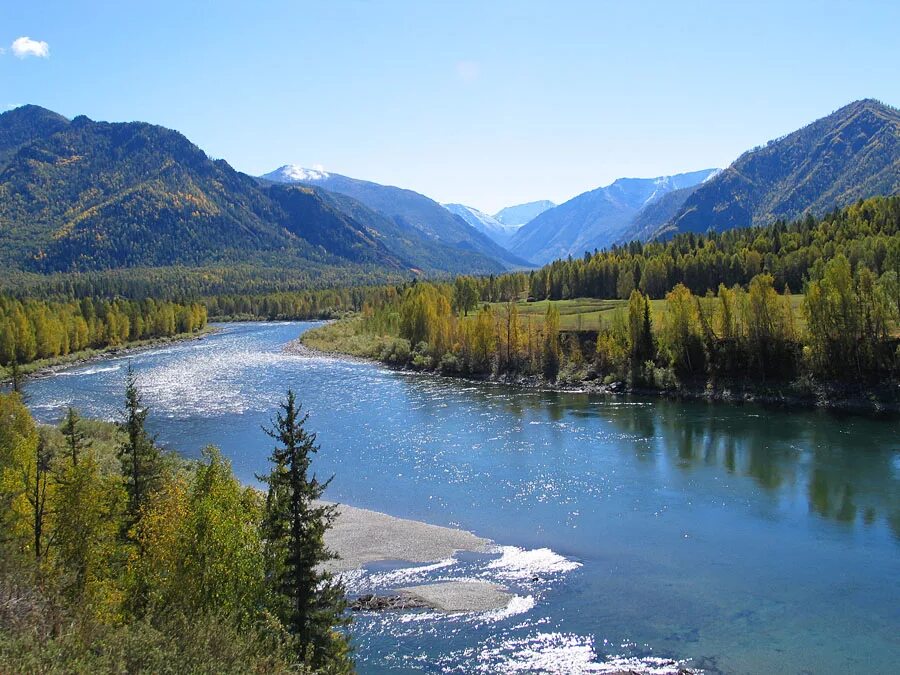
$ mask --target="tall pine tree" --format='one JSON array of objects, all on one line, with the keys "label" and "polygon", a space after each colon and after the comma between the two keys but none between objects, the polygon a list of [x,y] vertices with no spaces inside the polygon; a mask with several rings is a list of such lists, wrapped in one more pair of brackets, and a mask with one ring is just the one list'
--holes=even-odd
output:
[{"label": "tall pine tree", "polygon": [[162,457],[153,437],[148,434],[144,425],[150,410],[143,406],[142,397],[137,387],[135,373],[129,363],[126,379],[126,392],[123,419],[119,426],[125,432],[126,436],[119,449],[119,457],[122,467],[128,501],[126,523],[130,529],[140,518],[141,510],[154,490],[158,488],[162,477]]},{"label": "tall pine tree", "polygon": [[273,608],[285,627],[294,637],[299,655],[315,669],[325,669],[329,672],[353,672],[346,637],[335,628],[350,621],[345,615],[346,603],[343,585],[322,568],[323,563],[338,557],[325,546],[324,535],[337,517],[337,507],[319,501],[331,479],[321,482],[310,471],[312,455],[318,451],[314,434],[307,433],[304,427],[309,415],[303,415],[292,391],[288,391],[287,398],[273,422],[273,428],[264,431],[278,443],[270,456],[272,467],[268,476],[257,476],[269,486],[262,529],[265,546],[267,580],[272,590]]},{"label": "tall pine tree", "polygon": [[31,507],[32,517],[33,551],[36,559],[39,563],[49,547],[51,539],[47,534],[48,517],[50,513],[48,505],[48,495],[51,489],[50,479],[52,456],[52,449],[42,432],[38,437],[32,462],[25,475],[25,495]]},{"label": "tall pine tree", "polygon": [[77,466],[80,453],[86,446],[85,436],[80,427],[80,417],[75,409],[71,406],[69,406],[61,428],[63,434],[65,438],[66,446],[70,456],[71,462],[73,467]]},{"label": "tall pine tree", "polygon": [[10,381],[12,391],[18,394],[24,403],[28,403],[28,398],[23,388],[24,382],[24,377],[21,371],[18,360],[14,359],[10,365]]}]

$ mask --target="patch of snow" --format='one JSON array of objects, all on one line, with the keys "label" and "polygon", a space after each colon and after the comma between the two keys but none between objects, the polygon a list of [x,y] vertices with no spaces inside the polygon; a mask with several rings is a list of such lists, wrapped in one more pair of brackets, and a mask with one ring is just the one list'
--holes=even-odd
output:
[{"label": "patch of snow", "polygon": [[313,168],[306,168],[293,164],[287,164],[264,176],[267,178],[283,182],[297,182],[323,180],[328,178],[330,174],[324,170],[323,166],[317,165]]}]

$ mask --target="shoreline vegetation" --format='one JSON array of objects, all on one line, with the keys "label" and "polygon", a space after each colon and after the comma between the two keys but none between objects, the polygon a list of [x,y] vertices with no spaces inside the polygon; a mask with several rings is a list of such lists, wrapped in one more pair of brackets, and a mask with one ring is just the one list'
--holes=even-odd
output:
[{"label": "shoreline vegetation", "polygon": [[[733,377],[702,381],[679,381],[671,372],[661,386],[634,382],[626,372],[619,377],[603,377],[582,360],[573,366],[564,362],[556,378],[551,380],[542,373],[463,372],[436,367],[413,356],[407,343],[400,338],[366,332],[361,326],[364,320],[358,313],[312,328],[285,346],[285,351],[301,356],[325,356],[378,364],[400,371],[422,373],[427,375],[548,391],[619,396],[631,395],[735,404],[753,403],[770,406],[814,408],[859,414],[900,415],[900,382],[890,378],[882,382],[823,381],[808,376],[785,380],[773,377],[766,381],[750,378]],[[595,332],[588,335],[588,340],[600,336]]]},{"label": "shoreline vegetation", "polygon": [[0,294],[0,382],[12,379],[14,388],[18,388],[18,380],[24,375],[45,369],[64,366],[116,352],[121,349],[131,349],[159,344],[160,340],[185,337],[202,332],[207,326],[207,308],[199,303],[178,303],[165,300],[144,299],[139,301],[118,298],[110,300],[89,298],[61,300],[20,299]]},{"label": "shoreline vegetation", "polygon": [[[222,330],[215,326],[207,325],[191,333],[179,333],[174,335],[151,338],[98,348],[91,348],[60,356],[36,360],[19,367],[18,372],[21,377],[44,377],[64,369],[142,352],[167,345],[202,339]],[[0,384],[12,382],[13,374],[9,366],[4,367],[0,366]]]},{"label": "shoreline vegetation", "polygon": [[424,370],[383,360],[370,354],[378,354],[385,344],[384,340],[373,340],[368,346],[356,339],[344,344],[332,334],[325,334],[324,328],[345,320],[337,320],[310,330],[285,346],[285,350],[299,356],[322,356],[381,365],[395,370],[445,378],[563,393],[583,393],[618,397],[633,396],[666,398],[672,400],[703,401],[727,404],[756,404],[781,408],[798,407],[809,409],[822,409],[855,414],[900,416],[900,385],[888,383],[881,387],[862,388],[835,383],[787,382],[780,386],[774,382],[766,386],[737,381],[717,385],[707,384],[682,385],[669,389],[635,386],[625,381],[604,382],[597,379],[586,379],[578,381],[549,381],[538,375],[528,377],[524,376],[466,375],[458,373],[446,373],[439,370]]}]

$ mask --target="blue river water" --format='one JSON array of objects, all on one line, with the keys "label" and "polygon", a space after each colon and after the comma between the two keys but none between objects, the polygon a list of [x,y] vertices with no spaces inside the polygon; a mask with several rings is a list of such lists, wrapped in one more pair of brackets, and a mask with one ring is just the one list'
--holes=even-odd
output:
[{"label": "blue river water", "polygon": [[249,323],[229,325],[203,339],[78,366],[29,383],[30,404],[39,420],[56,421],[70,402],[87,415],[115,420],[121,405],[126,364],[131,361],[152,414],[150,424],[162,443],[195,457],[207,443],[222,447],[245,482],[264,470],[272,442],[262,432],[288,387],[297,392],[322,447],[314,463],[319,475],[336,475],[326,497],[345,503],[436,524],[460,527],[497,542],[491,555],[459,554],[452,559],[400,570],[379,566],[347,576],[350,590],[380,589],[439,579],[485,579],[503,583],[516,594],[508,608],[483,614],[387,613],[357,616],[352,629],[360,673],[428,672],[601,673],[628,667],[644,672],[670,672],[674,662],[713,673],[900,673],[900,432],[898,421],[762,408],[540,392],[394,372],[377,365],[285,353],[283,346],[314,323]]}]

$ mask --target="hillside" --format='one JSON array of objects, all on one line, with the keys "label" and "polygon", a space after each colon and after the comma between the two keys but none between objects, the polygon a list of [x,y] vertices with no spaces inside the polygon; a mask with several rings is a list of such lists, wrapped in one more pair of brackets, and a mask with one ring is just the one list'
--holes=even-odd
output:
[{"label": "hillside", "polygon": [[292,165],[286,165],[262,176],[265,181],[289,184],[305,184],[350,197],[392,220],[398,225],[416,230],[426,238],[457,249],[459,253],[469,256],[474,255],[498,262],[508,268],[527,266],[526,261],[512,254],[461,218],[455,215],[430,198],[410,190],[357,179],[318,170],[303,169]]},{"label": "hillside", "polygon": [[420,270],[428,272],[498,271],[504,266],[475,252],[471,256],[449,255],[442,243],[430,241],[413,228],[397,224],[349,198],[338,200],[322,190],[302,186],[260,185],[259,180],[236,171],[223,160],[214,161],[182,135],[174,131],[145,123],[103,123],[80,116],[71,121],[36,106],[26,106],[0,115],[0,263],[12,269],[45,273],[141,267],[251,265],[263,268],[382,268],[400,273]]},{"label": "hillside", "polygon": [[805,214],[820,215],[857,200],[875,195],[890,195],[900,191],[900,111],[870,99],[854,102],[799,130],[742,155],[730,166],[691,194],[674,218],[655,233],[723,231],[730,228],[763,225],[778,219],[790,220]]},{"label": "hillside", "polygon": [[622,178],[609,185],[582,194],[552,209],[545,211],[525,225],[514,236],[509,248],[513,253],[537,263],[544,263],[571,255],[576,257],[596,248],[603,248],[620,241],[632,221],[642,209],[653,204],[668,193],[696,185],[709,177],[716,170],[706,170],[654,178]]}]

